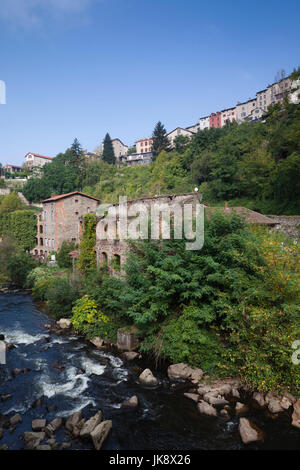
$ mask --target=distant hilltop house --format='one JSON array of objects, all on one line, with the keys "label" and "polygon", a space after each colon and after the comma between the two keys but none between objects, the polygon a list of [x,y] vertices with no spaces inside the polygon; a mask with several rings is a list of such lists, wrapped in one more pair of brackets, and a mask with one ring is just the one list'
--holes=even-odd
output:
[{"label": "distant hilltop house", "polygon": [[14,173],[18,173],[24,171],[24,168],[20,166],[8,164],[7,164],[3,166],[2,171],[4,172],[8,172],[13,174]]},{"label": "distant hilltop house", "polygon": [[89,213],[95,213],[101,200],[77,191],[60,195],[54,195],[42,202],[43,212],[37,214],[37,245],[31,252],[37,257],[41,257],[46,259],[48,254],[52,251],[58,251],[64,241],[71,241],[75,243],[79,243],[80,236],[82,225],[82,221],[81,217]]},{"label": "distant hilltop house", "polygon": [[44,156],[39,154],[33,153],[27,153],[25,156],[25,165],[29,168],[42,167],[47,163],[51,162],[53,159],[52,157]]}]

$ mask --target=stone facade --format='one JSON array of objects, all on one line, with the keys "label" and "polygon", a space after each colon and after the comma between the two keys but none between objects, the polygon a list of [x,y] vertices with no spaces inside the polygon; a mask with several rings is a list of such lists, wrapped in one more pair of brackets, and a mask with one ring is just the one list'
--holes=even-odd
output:
[{"label": "stone facade", "polygon": [[273,219],[277,224],[274,230],[278,230],[282,232],[291,238],[299,242],[300,240],[300,216],[281,216],[271,215],[267,217],[269,217]]},{"label": "stone facade", "polygon": [[[121,239],[117,237],[113,239],[102,239],[100,235],[104,220],[104,217],[100,217],[97,222],[96,239],[97,262],[99,266],[106,266],[111,274],[118,276],[122,271],[122,267],[130,250],[130,246],[125,239]],[[139,213],[138,205],[143,204],[149,211],[155,203],[171,205],[176,203],[182,206],[189,203],[198,203],[202,200],[202,195],[197,193],[186,193],[188,194],[174,195],[166,195],[150,197],[147,197],[127,202],[127,209],[133,213]],[[117,219],[118,221],[119,204],[110,205],[116,209]],[[128,224],[133,219],[129,217]]]},{"label": "stone facade", "polygon": [[64,241],[72,241],[75,243],[79,243],[82,223],[81,217],[88,213],[95,213],[100,201],[97,199],[79,192],[70,193],[58,196],[53,196],[42,203],[43,212],[38,214],[37,246],[33,250],[34,255],[46,257],[52,251],[58,251]]},{"label": "stone facade", "polygon": [[45,156],[33,153],[27,153],[25,156],[25,164],[28,168],[41,167],[45,165],[45,164],[50,162],[54,159],[51,157]]},{"label": "stone facade", "polygon": [[179,136],[183,136],[191,138],[194,134],[195,133],[189,130],[178,127],[169,133],[167,135],[170,142],[171,147],[173,147],[175,138]]}]

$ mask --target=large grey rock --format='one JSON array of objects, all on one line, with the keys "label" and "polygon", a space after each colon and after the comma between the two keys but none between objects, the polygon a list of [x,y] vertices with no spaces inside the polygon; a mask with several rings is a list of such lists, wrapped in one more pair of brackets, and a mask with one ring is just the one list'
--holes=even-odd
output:
[{"label": "large grey rock", "polygon": [[284,410],[281,405],[280,400],[276,399],[271,399],[268,404],[268,408],[271,413],[276,414],[284,411]]},{"label": "large grey rock", "polygon": [[138,397],[135,395],[128,400],[124,402],[122,406],[125,408],[133,408],[137,407],[139,402],[138,401]]},{"label": "large grey rock", "polygon": [[61,318],[57,323],[58,324],[60,328],[65,329],[67,329],[71,327],[72,326],[71,321],[70,319]]},{"label": "large grey rock", "polygon": [[92,432],[95,428],[97,426],[101,423],[102,417],[102,413],[100,409],[95,415],[85,422],[80,432],[80,437],[85,438],[90,436]]},{"label": "large grey rock", "polygon": [[140,375],[138,380],[139,380],[140,383],[147,386],[156,386],[158,383],[158,379],[155,377],[153,375],[150,369],[145,369]]},{"label": "large grey rock", "polygon": [[10,424],[13,426],[18,425],[16,424],[22,423],[22,419],[21,415],[17,413],[18,414],[13,415],[10,419]]},{"label": "large grey rock", "polygon": [[122,355],[125,359],[129,361],[137,359],[141,357],[141,356],[138,352],[132,351],[127,351],[122,354]]},{"label": "large grey rock", "polygon": [[54,420],[49,423],[45,429],[47,435],[50,436],[56,432],[61,426],[63,422],[62,418],[55,418]]},{"label": "large grey rock", "polygon": [[240,402],[237,402],[235,408],[236,415],[241,415],[245,414],[249,411],[249,407],[247,405]]},{"label": "large grey rock", "polygon": [[194,393],[184,393],[184,396],[192,400],[197,403],[199,400],[199,395]]},{"label": "large grey rock", "polygon": [[250,422],[247,418],[240,418],[239,425],[239,432],[242,440],[244,444],[248,444],[254,442],[263,441],[264,439],[264,435],[261,429],[257,427],[254,423]]},{"label": "large grey rock", "polygon": [[223,407],[230,403],[227,400],[222,397],[210,397],[208,401],[209,403],[210,404],[216,407]]},{"label": "large grey rock", "polygon": [[203,376],[203,372],[201,369],[197,368],[195,369],[184,363],[179,363],[177,364],[173,364],[168,367],[168,377],[172,380],[189,380],[197,385]]},{"label": "large grey rock", "polygon": [[81,411],[80,411],[73,413],[67,420],[65,425],[66,429],[72,432],[75,427],[78,426],[79,423],[82,419],[82,415]]},{"label": "large grey rock", "polygon": [[255,392],[252,397],[252,401],[254,406],[257,408],[263,408],[266,404],[266,402],[263,394],[259,392]]},{"label": "large grey rock", "polygon": [[95,337],[91,339],[90,338],[90,342],[98,349],[102,349],[102,348],[104,344],[104,340],[99,337]]},{"label": "large grey rock", "polygon": [[32,430],[35,431],[42,431],[46,426],[46,419],[36,419],[32,421]]},{"label": "large grey rock", "polygon": [[292,425],[298,428],[300,428],[300,399],[298,399],[294,404],[292,418]]},{"label": "large grey rock", "polygon": [[108,421],[104,421],[97,426],[96,427],[91,433],[91,436],[94,446],[96,450],[100,450],[112,427],[112,421],[110,420],[106,420]]},{"label": "large grey rock", "polygon": [[36,450],[43,451],[47,451],[52,450],[50,445],[38,445],[36,448]]},{"label": "large grey rock", "polygon": [[202,400],[201,399],[197,406],[198,409],[201,414],[204,414],[208,416],[217,416],[217,411],[213,406]]},{"label": "large grey rock", "polygon": [[284,396],[283,396],[280,403],[281,407],[285,410],[287,410],[292,406],[292,402],[290,401],[288,397]]},{"label": "large grey rock", "polygon": [[34,449],[44,440],[45,436],[45,432],[25,432],[24,435],[24,445],[25,449],[32,450]]}]

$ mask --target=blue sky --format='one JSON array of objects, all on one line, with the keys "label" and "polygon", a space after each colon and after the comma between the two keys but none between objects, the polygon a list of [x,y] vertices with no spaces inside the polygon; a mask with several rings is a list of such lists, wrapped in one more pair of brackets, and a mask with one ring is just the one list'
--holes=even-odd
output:
[{"label": "blue sky", "polygon": [[0,105],[0,163],[22,164],[26,153],[30,151],[51,156],[65,150],[76,136],[84,148],[92,150],[99,145],[106,132],[132,145],[136,139],[150,135],[156,122],[160,119],[169,131],[178,126],[186,127],[195,123],[199,117],[235,104],[250,97],[273,81],[277,71],[283,67],[289,73],[299,64],[300,38],[299,34],[300,4],[299,0],[277,0],[253,1],[149,0],[0,0],[0,79],[5,81],[7,89],[7,105]]}]

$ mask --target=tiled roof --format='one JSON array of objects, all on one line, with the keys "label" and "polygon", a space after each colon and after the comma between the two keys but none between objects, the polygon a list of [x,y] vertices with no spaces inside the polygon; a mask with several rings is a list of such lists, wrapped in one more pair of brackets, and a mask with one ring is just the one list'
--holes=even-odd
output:
[{"label": "tiled roof", "polygon": [[74,195],[77,195],[89,198],[100,202],[100,200],[99,199],[83,193],[76,191],[75,192],[67,193],[65,194],[52,196],[52,197],[42,201],[42,203],[50,202],[54,202]]},{"label": "tiled roof", "polygon": [[44,156],[42,155],[30,152],[26,155],[26,157],[29,153],[30,154],[37,157],[46,159],[51,160],[54,158],[52,157]]}]

